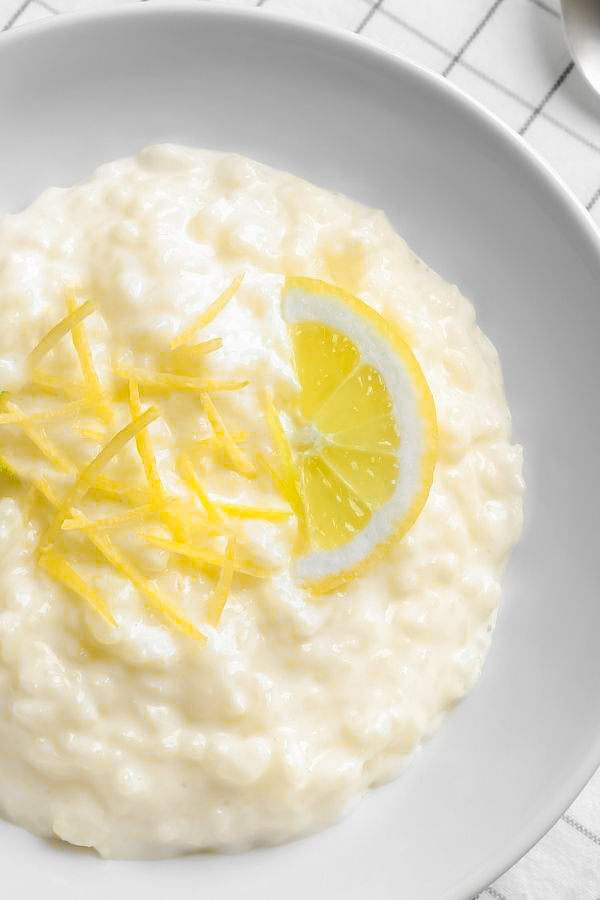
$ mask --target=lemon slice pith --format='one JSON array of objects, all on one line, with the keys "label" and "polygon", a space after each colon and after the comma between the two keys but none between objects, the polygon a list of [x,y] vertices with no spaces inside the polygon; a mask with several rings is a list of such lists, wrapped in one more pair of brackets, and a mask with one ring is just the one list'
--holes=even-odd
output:
[{"label": "lemon slice pith", "polygon": [[330,590],[354,576],[381,553],[391,540],[401,538],[415,522],[429,495],[437,453],[437,429],[434,402],[424,376],[414,354],[397,329],[362,301],[325,282],[292,276],[286,279],[281,303],[292,341],[295,367],[300,387],[298,403],[299,422],[293,438],[299,488],[306,514],[307,546],[295,561],[295,577],[319,590]]}]

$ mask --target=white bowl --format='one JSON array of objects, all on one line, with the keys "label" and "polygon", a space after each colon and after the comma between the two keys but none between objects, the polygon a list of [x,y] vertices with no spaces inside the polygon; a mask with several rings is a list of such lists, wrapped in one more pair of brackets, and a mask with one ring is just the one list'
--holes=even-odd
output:
[{"label": "white bowl", "polygon": [[12,900],[43,892],[44,899],[127,900],[133,896],[153,900],[209,895],[211,900],[325,897],[335,900],[466,900],[518,858],[556,819],[600,762],[600,725],[598,718],[600,605],[598,601],[600,512],[597,398],[600,370],[600,240],[585,212],[520,139],[446,82],[355,37],[246,10],[152,5],[63,18],[12,33],[0,40],[0,210],[17,210],[51,184],[65,185],[88,174],[99,163],[165,140],[241,152],[383,209],[419,254],[475,301],[480,322],[501,352],[516,438],[526,446],[527,530],[508,572],[496,637],[481,681],[399,780],[372,793],[354,814],[332,829],[289,845],[236,856],[206,855],[159,863],[100,863],[96,857],[35,839],[11,825],[1,825],[2,881]]}]

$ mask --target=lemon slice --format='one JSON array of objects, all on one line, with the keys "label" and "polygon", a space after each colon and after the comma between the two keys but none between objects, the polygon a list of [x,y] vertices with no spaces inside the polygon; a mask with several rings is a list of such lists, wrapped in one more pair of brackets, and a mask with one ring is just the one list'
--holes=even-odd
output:
[{"label": "lemon slice", "polygon": [[330,284],[306,278],[287,277],[282,298],[283,316],[289,328],[300,391],[292,425],[291,445],[306,519],[307,545],[295,560],[295,575],[315,589],[328,590],[356,575],[392,541],[403,536],[415,522],[429,495],[437,453],[437,431],[434,401],[422,371],[411,349],[396,328],[363,302]]}]

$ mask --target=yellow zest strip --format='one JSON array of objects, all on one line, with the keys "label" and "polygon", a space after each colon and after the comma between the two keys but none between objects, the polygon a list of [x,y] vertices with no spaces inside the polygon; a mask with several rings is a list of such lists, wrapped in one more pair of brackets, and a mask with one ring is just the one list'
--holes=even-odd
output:
[{"label": "yellow zest strip", "polygon": [[190,392],[206,392],[237,391],[247,386],[248,380],[225,380],[200,378],[169,373],[155,372],[138,368],[122,368],[118,367],[115,374],[128,381],[134,380],[140,385],[161,390],[169,389]]},{"label": "yellow zest strip", "polygon": [[186,366],[186,367],[201,364],[203,357],[222,348],[223,344],[222,338],[217,337],[194,345],[182,346],[170,351],[161,354],[161,363],[168,369]]},{"label": "yellow zest strip", "polygon": [[64,395],[73,399],[80,398],[85,389],[85,385],[76,385],[71,382],[38,369],[35,369],[31,375],[31,381],[34,386],[45,392],[60,396]]},{"label": "yellow zest strip", "polygon": [[[71,325],[71,336],[79,361],[84,380],[88,387],[91,396],[94,400],[101,418],[108,424],[114,419],[114,413],[107,401],[95,367],[86,333],[82,321]],[[66,301],[69,314],[73,315],[76,311],[76,300],[74,292],[70,290],[66,294]]]},{"label": "yellow zest strip", "polygon": [[246,477],[251,478],[256,475],[256,469],[248,457],[239,447],[233,439],[224,422],[211,399],[207,394],[203,393],[201,399],[204,410],[209,420],[215,434],[221,442],[226,453],[235,469],[242,475]]},{"label": "yellow zest strip", "polygon": [[273,522],[284,520],[290,517],[293,513],[289,510],[274,508],[263,508],[218,501],[217,506],[220,511],[234,517],[249,519],[262,519]]},{"label": "yellow zest strip", "polygon": [[[210,566],[223,567],[226,561],[225,556],[208,548],[202,548],[166,539],[150,534],[143,533],[142,537],[148,542],[183,557],[203,563]],[[233,562],[235,571],[257,578],[269,578],[274,574],[273,570],[268,570],[249,561],[237,559]]]},{"label": "yellow zest strip", "polygon": [[64,336],[83,321],[85,318],[95,311],[95,307],[91,300],[88,300],[79,307],[71,312],[57,323],[39,342],[29,355],[28,360],[31,368],[34,368],[41,360],[54,346]]},{"label": "yellow zest strip", "polygon": [[56,579],[89,604],[111,627],[117,624],[108,606],[102,596],[72,568],[68,562],[57,554],[50,551],[43,554],[39,559],[39,563],[46,573]]},{"label": "yellow zest strip", "polygon": [[15,404],[10,401],[4,401],[4,406],[9,412],[17,417],[17,423],[29,439],[49,461],[62,471],[73,476],[77,470],[75,465],[72,460],[49,439],[43,428],[35,425]]},{"label": "yellow zest strip", "polygon": [[108,477],[104,475],[100,475],[94,481],[89,490],[101,493],[119,502],[125,501],[135,505],[148,502],[149,498],[149,493],[147,487],[132,487],[122,482]]},{"label": "yellow zest strip", "polygon": [[[221,446],[221,441],[214,433],[208,437],[194,440],[193,443],[194,448],[200,449],[211,445]],[[249,437],[249,432],[243,431],[230,431],[229,433],[232,440],[238,445],[245,442]]]},{"label": "yellow zest strip", "polygon": [[188,455],[182,452],[179,459],[179,467],[182,477],[193,493],[197,496],[205,510],[210,521],[217,523],[223,523],[223,517],[205,490]]},{"label": "yellow zest strip", "polygon": [[298,478],[291,449],[281,421],[270,396],[265,392],[263,396],[263,403],[266,419],[280,467],[279,479],[285,486],[284,495],[298,517],[300,524],[304,527],[304,508],[298,483]]},{"label": "yellow zest strip", "polygon": [[62,530],[67,531],[117,528],[127,524],[143,521],[156,514],[156,507],[152,504],[146,504],[127,511],[123,513],[93,520],[84,525],[79,520],[71,519],[66,519],[62,524]]},{"label": "yellow zest strip", "polygon": [[228,542],[225,553],[225,561],[220,573],[218,581],[208,600],[207,616],[209,622],[213,627],[218,625],[224,608],[228,598],[233,578],[235,565],[235,537],[231,537]]},{"label": "yellow zest strip", "polygon": [[97,443],[103,443],[107,437],[103,430],[79,424],[74,427],[81,435]]},{"label": "yellow zest strip", "polygon": [[119,451],[141,430],[145,428],[158,417],[159,412],[151,407],[114,435],[108,443],[81,472],[64,499],[55,517],[41,540],[41,548],[52,545],[61,529],[63,521],[69,513],[70,509],[78,503],[93,485],[95,480],[102,470]]},{"label": "yellow zest strip", "polygon": [[[108,537],[98,533],[92,529],[83,532],[104,557],[119,573],[130,581],[134,586],[147,600],[147,606],[177,627],[185,634],[203,644],[206,640],[205,636],[198,631],[193,624],[183,617],[137,569],[137,568],[116,549]],[[50,485],[45,478],[34,478],[30,481],[54,508],[60,509],[61,502]],[[83,527],[91,523],[80,511],[74,511],[74,519]],[[4,459],[0,456],[0,464],[4,463]],[[5,464],[13,471],[12,467],[7,463]],[[17,477],[21,477],[20,473],[15,473]]]},{"label": "yellow zest strip", "polygon": [[293,498],[287,484],[278,471],[273,465],[265,454],[259,451],[257,454],[257,458],[260,464],[263,466],[270,476],[275,486],[284,499],[292,506]]},{"label": "yellow zest strip", "polygon": [[[137,450],[141,460],[150,489],[154,498],[158,504],[163,503],[165,498],[165,491],[159,475],[156,460],[148,430],[144,429],[136,434],[135,438]],[[142,411],[138,383],[132,378],[129,382],[129,404],[132,420],[141,415]]]},{"label": "yellow zest strip", "polygon": [[29,414],[23,413],[22,411],[0,414],[0,425],[19,423],[26,421],[32,423],[57,419],[68,418],[81,412],[90,405],[87,400],[76,400],[76,401],[57,407],[43,411]]},{"label": "yellow zest strip", "polygon": [[212,321],[224,308],[238,290],[242,283],[244,277],[242,273],[236,277],[226,289],[186,328],[171,342],[171,349],[174,350],[187,342],[196,332],[200,330]]},{"label": "yellow zest strip", "polygon": [[[201,643],[205,643],[206,637],[199,632],[193,624],[179,613],[177,609],[167,600],[161,594],[120,551],[115,548],[108,536],[91,530],[84,533],[109,563],[124,577],[130,581],[139,592],[145,598],[150,609],[163,617],[166,621],[180,629],[186,635]],[[76,512],[74,518],[84,526],[90,521],[80,512]]]},{"label": "yellow zest strip", "polygon": [[25,522],[30,522],[31,520],[37,496],[37,489],[32,485],[30,485],[25,496],[23,506],[22,517]]},{"label": "yellow zest strip", "polygon": [[232,534],[232,530],[223,520],[215,521],[210,520],[204,513],[200,513],[196,506],[176,498],[171,498],[166,502],[165,511],[169,512],[180,520],[185,522],[188,532],[192,532],[203,531],[206,535],[221,536]]}]

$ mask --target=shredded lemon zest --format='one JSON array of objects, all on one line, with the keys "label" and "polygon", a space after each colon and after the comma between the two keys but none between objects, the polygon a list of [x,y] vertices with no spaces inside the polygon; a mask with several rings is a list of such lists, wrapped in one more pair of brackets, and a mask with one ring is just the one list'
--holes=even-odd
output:
[{"label": "shredded lemon zest", "polygon": [[80,424],[76,424],[75,429],[83,436],[97,443],[103,443],[106,438],[106,434],[104,430]]},{"label": "shredded lemon zest", "polygon": [[143,521],[156,514],[156,507],[152,504],[147,504],[142,506],[136,507],[123,513],[97,519],[91,520],[84,526],[79,520],[73,519],[65,519],[62,524],[62,530],[67,531],[72,531],[98,529],[108,529],[117,528],[127,524]]},{"label": "shredded lemon zest", "polygon": [[271,478],[276,488],[282,497],[292,506],[293,497],[286,482],[278,471],[265,454],[258,450],[257,455],[257,459],[267,472]]},{"label": "shredded lemon zest", "polygon": [[33,385],[42,391],[53,395],[66,396],[72,399],[79,399],[85,391],[85,385],[77,385],[72,382],[39,369],[35,369],[31,375],[31,381]]},{"label": "shredded lemon zest", "polygon": [[223,344],[222,338],[216,337],[193,345],[181,346],[161,354],[160,357],[161,366],[165,367],[168,371],[172,371],[176,372],[185,368],[196,367],[201,364],[204,357],[222,348]]},{"label": "shredded lemon zest", "polygon": [[275,508],[254,507],[250,505],[244,505],[219,501],[216,505],[220,511],[234,517],[249,519],[262,519],[273,522],[285,520],[293,514],[291,510]]},{"label": "shredded lemon zest", "polygon": [[4,400],[4,407],[11,413],[16,416],[16,423],[28,438],[49,461],[60,470],[72,476],[77,470],[73,461],[60,449],[48,437],[44,429],[33,422],[22,412],[18,406],[11,401]]},{"label": "shredded lemon zest", "polygon": [[281,484],[285,486],[284,495],[296,514],[300,525],[304,527],[304,508],[298,483],[298,478],[291,448],[282,423],[269,394],[265,391],[262,398],[267,423],[280,469],[278,474]]},{"label": "shredded lemon zest", "polygon": [[208,600],[207,616],[209,623],[213,626],[218,626],[222,613],[227,601],[231,587],[235,568],[235,550],[236,542],[235,537],[231,537],[228,542],[225,552],[224,563],[220,573],[218,581]]},{"label": "shredded lemon zest", "polygon": [[[225,556],[216,551],[162,538],[153,534],[142,533],[142,537],[148,542],[183,557],[203,563],[209,566],[223,567],[225,563]],[[234,565],[235,571],[257,578],[269,578],[274,574],[272,570],[266,569],[250,561],[236,558]]]},{"label": "shredded lemon zest", "polygon": [[135,380],[140,385],[161,390],[170,389],[188,392],[221,392],[236,391],[246,387],[249,382],[245,380],[225,380],[200,378],[160,372],[155,372],[138,368],[127,368],[117,367],[115,373],[120,377],[128,381]]},{"label": "shredded lemon zest", "polygon": [[222,418],[208,394],[202,393],[201,400],[203,407],[215,434],[220,440],[226,453],[230,460],[232,465],[238,473],[246,477],[251,478],[256,475],[256,469],[248,457],[239,447],[233,439]]},{"label": "shredded lemon zest", "polygon": [[[137,433],[135,439],[137,450],[141,460],[150,489],[157,503],[163,503],[165,498],[165,491],[158,470],[156,460],[148,430],[144,429]],[[132,378],[129,382],[129,405],[132,419],[141,415],[142,409],[138,384]]]},{"label": "shredded lemon zest", "polygon": [[22,517],[25,522],[30,522],[32,517],[36,499],[38,493],[34,485],[30,485],[25,496],[23,504]]},{"label": "shredded lemon zest", "polygon": [[222,311],[238,290],[242,283],[244,275],[241,272],[231,283],[200,315],[171,342],[171,349],[174,350],[187,342],[192,336],[211,322]]},{"label": "shredded lemon zest", "polygon": [[[134,586],[146,599],[146,604],[153,612],[157,613],[188,636],[201,643],[205,643],[206,637],[190,622],[167,600],[158,591],[121,552],[116,549],[108,537],[92,529],[82,531],[91,542],[111,565],[124,577],[131,582]],[[28,479],[51,505],[59,510],[62,502],[44,477]],[[91,523],[83,513],[74,510],[73,518],[83,526]],[[24,477],[10,466],[11,470],[19,477]],[[0,462],[5,462],[1,456]]]},{"label": "shredded lemon zest", "polygon": [[224,522],[223,517],[205,490],[189,457],[186,453],[181,453],[179,460],[179,468],[183,479],[193,493],[197,496],[205,510],[210,521],[220,524]]},{"label": "shredded lemon zest", "polygon": [[53,544],[70,509],[76,505],[85,495],[93,485],[96,478],[115,455],[141,430],[145,428],[159,416],[157,409],[150,407],[140,416],[132,421],[113,436],[106,445],[83,469],[68,492],[51,524],[42,538],[41,544],[42,548]]},{"label": "shredded lemon zest", "polygon": [[52,551],[48,551],[41,556],[39,560],[40,565],[48,575],[59,581],[82,599],[109,624],[113,627],[117,624],[105,600],[98,591],[78,574],[68,561]]},{"label": "shredded lemon zest", "polygon": [[[158,589],[140,573],[136,566],[121,553],[113,544],[109,537],[93,530],[84,532],[94,545],[109,563],[124,577],[131,582],[136,589],[145,598],[147,606],[185,634],[200,643],[205,643],[206,637],[167,600],[162,595]],[[82,513],[77,512],[74,518],[86,525],[88,521]]]},{"label": "shredded lemon zest", "polygon": [[[214,446],[218,447],[222,447],[222,442],[218,436],[213,433],[209,436],[205,438],[201,438],[193,440],[193,445],[194,449],[201,449]],[[230,431],[229,433],[232,440],[238,445],[245,442],[249,437],[249,432],[243,431]]]},{"label": "shredded lemon zest", "polygon": [[123,482],[108,477],[104,475],[99,475],[94,481],[90,490],[101,493],[114,500],[121,502],[125,501],[134,505],[138,505],[147,502],[150,497],[147,487],[133,487]]},{"label": "shredded lemon zest", "polygon": [[[94,365],[91,351],[83,323],[80,321],[70,326],[71,336],[76,353],[78,357],[83,377],[91,396],[94,400],[101,418],[108,424],[114,419],[114,413],[107,401],[98,374]],[[76,296],[74,290],[68,290],[66,294],[66,303],[69,314],[74,315],[77,309],[76,304]]]},{"label": "shredded lemon zest", "polygon": [[95,306],[91,300],[87,300],[79,307],[70,312],[67,316],[60,320],[38,343],[30,353],[28,359],[30,367],[34,368],[49,351],[68,333],[74,328],[81,323],[84,319],[95,311]]},{"label": "shredded lemon zest", "polygon": [[25,421],[34,423],[54,420],[68,418],[81,412],[89,405],[87,400],[77,400],[61,406],[46,410],[33,413],[25,413],[20,410],[16,412],[0,414],[0,425],[20,423]]},{"label": "shredded lemon zest", "polygon": [[[17,423],[31,441],[50,462],[63,472],[73,476],[78,473],[78,468],[73,460],[50,440],[43,429],[35,427],[34,423],[27,421],[27,417],[12,401],[9,408],[13,414],[18,414]],[[136,488],[119,481],[100,475],[94,480],[91,489],[105,494],[113,499],[120,501],[126,500],[137,505],[147,499],[147,490],[143,488]],[[10,401],[4,401],[6,405]]]}]

